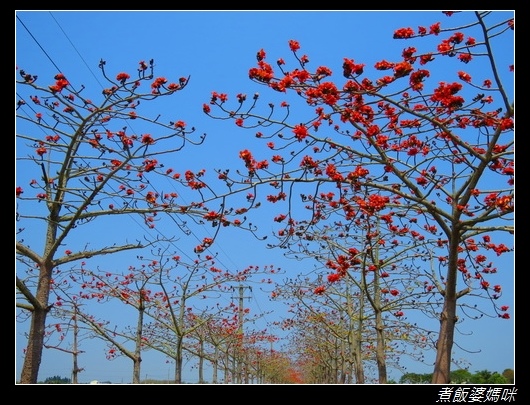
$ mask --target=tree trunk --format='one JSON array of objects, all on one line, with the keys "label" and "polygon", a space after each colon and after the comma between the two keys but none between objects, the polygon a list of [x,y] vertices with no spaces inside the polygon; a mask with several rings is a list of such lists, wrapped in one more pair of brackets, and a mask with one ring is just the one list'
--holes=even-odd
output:
[{"label": "tree trunk", "polygon": [[180,337],[177,339],[175,351],[176,349],[175,360],[175,383],[178,384],[182,384],[182,371],[183,365],[182,344],[182,338]]},{"label": "tree trunk", "polygon": [[444,297],[444,304],[442,312],[440,316],[440,329],[438,339],[436,346],[436,357],[432,381],[433,384],[446,384],[450,383],[450,374],[452,351],[454,340],[454,335],[455,325],[457,320],[456,311],[457,296],[456,292],[458,268],[457,269],[458,257],[458,243],[452,241],[458,240],[456,235],[453,235],[449,248],[449,255],[446,286]]},{"label": "tree trunk", "polygon": [[31,318],[31,322],[27,346],[20,378],[20,384],[37,384],[39,370],[42,358],[46,318],[48,310],[45,308],[34,308]]},{"label": "tree trunk", "polygon": [[380,384],[387,384],[387,373],[386,360],[385,349],[384,322],[382,318],[381,312],[378,310],[376,314],[376,333],[377,337],[376,340],[376,358],[378,373],[378,380]]},{"label": "tree trunk", "polygon": [[28,339],[28,344],[21,373],[20,384],[37,384],[38,380],[38,375],[41,362],[44,343],[46,320],[49,309],[48,304],[50,292],[50,281],[52,265],[50,264],[41,263],[39,278],[33,311],[31,315],[30,328]]}]

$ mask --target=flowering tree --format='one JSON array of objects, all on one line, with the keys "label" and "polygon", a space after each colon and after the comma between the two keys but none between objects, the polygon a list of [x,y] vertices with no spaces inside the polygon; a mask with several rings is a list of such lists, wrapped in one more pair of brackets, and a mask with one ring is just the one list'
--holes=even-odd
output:
[{"label": "flowering tree", "polygon": [[[82,350],[82,342],[92,338],[92,334],[84,328],[80,318],[80,310],[79,303],[75,298],[71,299],[63,294],[63,298],[59,304],[52,307],[50,311],[52,322],[46,328],[46,334],[43,347],[47,349],[54,349],[64,353],[68,353],[72,355],[72,384],[77,384],[79,375],[85,369],[79,366],[79,359],[84,350]],[[66,338],[71,336],[71,340]]]},{"label": "flowering tree", "polygon": [[[386,287],[382,281],[372,282],[370,288],[365,288],[352,277],[346,277],[340,283],[335,282],[325,286],[322,276],[314,281],[307,276],[289,280],[274,292],[276,297],[287,300],[290,305],[291,318],[282,322],[281,326],[291,332],[289,333],[294,359],[311,358],[317,347],[323,349],[314,360],[314,369],[321,370],[322,364],[327,364],[329,373],[315,373],[325,380],[320,383],[350,383],[363,384],[370,380],[383,384],[388,383],[387,368],[401,368],[399,359],[404,356],[409,356],[418,361],[422,360],[421,353],[433,348],[433,332],[422,329],[421,325],[411,322],[405,314],[422,307],[421,294]],[[363,271],[367,275],[372,275],[371,271]],[[372,374],[372,370],[377,370],[377,375]],[[330,356],[323,359],[326,353]]]},{"label": "flowering tree", "polygon": [[[192,336],[196,341],[195,345],[200,344],[200,349],[202,349],[204,340],[207,340],[208,344],[211,348],[211,352],[207,355],[212,366],[212,383],[216,385],[219,381],[219,370],[224,365],[224,380],[229,381],[228,375],[230,368],[228,360],[230,356],[230,347],[238,328],[237,317],[236,319],[228,317],[216,318],[209,317],[200,327],[194,330]],[[199,374],[199,381],[202,381],[201,374]]]},{"label": "flowering tree", "polygon": [[[427,345],[426,332],[419,330],[413,334],[404,331],[411,330],[406,315],[419,311],[433,318],[434,285],[424,258],[432,242],[416,232],[408,232],[408,219],[397,221],[393,219],[395,207],[392,203],[384,210],[373,210],[361,208],[359,214],[352,217],[346,212],[335,210],[327,204],[334,195],[322,193],[311,200],[321,216],[338,218],[332,223],[326,224],[322,221],[305,230],[303,234],[292,234],[287,255],[319,263],[309,274],[290,279],[272,293],[273,297],[288,300],[291,306],[305,308],[311,312],[318,311],[319,316],[312,319],[321,319],[325,328],[342,340],[347,347],[357,383],[365,383],[363,362],[376,360],[379,383],[387,383],[387,358],[396,357],[398,341],[412,349]],[[325,314],[329,310],[329,315],[340,320],[327,324]],[[362,191],[357,191],[357,201],[362,201]],[[343,331],[334,328],[344,323]],[[349,191],[345,187],[344,196]],[[410,339],[402,339],[405,334]],[[414,350],[409,350],[411,356]]]},{"label": "flowering tree", "polygon": [[[203,219],[206,208],[198,203],[182,204],[177,189],[198,191],[203,185],[199,174],[187,170],[183,175],[164,165],[163,157],[180,151],[189,144],[201,144],[204,137],[192,138],[194,128],[188,129],[186,123],[176,117],[163,120],[159,117],[142,116],[142,103],[177,94],[186,87],[189,79],[183,77],[174,82],[154,75],[154,62],[140,62],[135,77],[123,72],[108,76],[104,60],[99,66],[108,86],[94,101],[83,86],[78,91],[63,73],[58,73],[50,85],[39,85],[38,76],[20,69],[20,78],[17,82],[17,153],[16,220],[18,224],[16,250],[18,264],[16,280],[18,308],[30,314],[31,322],[20,383],[36,383],[41,360],[47,313],[50,309],[50,288],[53,270],[72,262],[134,249],[141,249],[164,240],[169,241],[174,237],[137,237],[135,241],[116,242],[125,238],[121,228],[113,221],[118,218],[140,218],[146,231],[154,228],[161,212]],[[95,246],[93,238],[87,236],[95,223],[105,227],[99,245]],[[156,189],[155,178],[164,178],[172,184],[171,192],[164,193]],[[84,242],[74,244],[72,235],[85,236]],[[107,244],[103,241],[106,235],[115,235]],[[202,250],[211,241],[205,240],[200,246]]]},{"label": "flowering tree", "polygon": [[[135,311],[136,315],[136,326],[121,325],[106,318],[101,319],[92,312],[78,310],[76,316],[87,329],[91,331],[91,335],[104,341],[108,347],[106,354],[107,360],[112,360],[122,355],[133,361],[132,384],[140,384],[142,353],[145,348],[144,326],[146,309],[153,303],[152,291],[150,289],[150,280],[158,275],[150,271],[150,267],[145,265],[138,268],[130,265],[125,273],[117,273],[109,270],[103,271],[99,270],[93,271],[88,269],[82,264],[81,268],[68,272],[69,286],[75,286],[78,292],[73,295],[64,291],[60,293],[54,288],[57,300],[53,305],[62,307],[62,301],[67,298],[76,302],[84,302],[83,307],[89,308],[87,304],[95,302],[100,305],[109,305],[112,299]],[[133,347],[128,347],[131,342]],[[126,311],[120,311],[121,315]]]},{"label": "flowering tree", "polygon": [[[145,345],[164,354],[175,363],[175,383],[182,384],[182,374],[184,350],[197,356],[200,351],[193,348],[198,330],[217,319],[225,317],[227,308],[220,304],[224,301],[228,302],[233,290],[233,283],[242,283],[251,277],[261,273],[269,274],[277,271],[273,266],[262,268],[255,266],[250,266],[240,271],[229,271],[218,268],[213,256],[206,254],[189,263],[182,260],[180,256],[161,251],[155,260],[151,260],[147,266],[152,274],[156,275],[152,280],[151,305],[146,308],[146,315],[152,320],[145,325],[144,340]],[[228,308],[237,314],[228,313],[238,321],[238,329],[233,331],[236,339],[243,339],[243,314],[249,311],[231,303]]]},{"label": "flowering tree", "polygon": [[[277,69],[267,62],[265,49],[257,51],[257,65],[248,71],[253,81],[280,93],[298,95],[311,109],[310,115],[292,117],[294,109],[288,101],[280,102],[280,112],[272,102],[264,112],[259,111],[259,93],[248,99],[244,93],[238,93],[235,107],[230,106],[226,93],[213,92],[210,101],[203,105],[204,112],[215,119],[232,120],[239,127],[256,129],[256,137],[265,140],[273,153],[269,160],[257,157],[250,149],[239,152],[247,172],[244,179],[220,171],[220,176],[232,186],[239,183],[243,189],[265,185],[273,189],[266,199],[272,203],[286,203],[285,211],[272,219],[281,226],[275,234],[279,240],[276,246],[284,248],[311,238],[316,225],[336,221],[338,215],[351,221],[367,212],[373,214],[386,210],[386,227],[400,245],[404,236],[428,241],[430,247],[424,251],[425,272],[442,301],[438,307],[439,329],[432,383],[448,383],[456,322],[459,316],[457,303],[473,296],[482,296],[492,303],[491,312],[502,319],[509,319],[509,305],[496,303],[502,295],[502,286],[492,281],[497,271],[496,258],[513,250],[514,166],[513,40],[514,19],[509,13],[485,12],[463,12],[463,26],[445,27],[440,21],[426,27],[396,29],[394,39],[416,42],[403,50],[400,61],[381,59],[370,72],[364,64],[349,57],[344,58],[342,68],[343,81],[331,80],[333,73],[326,65],[310,69],[309,56],[300,53],[301,45],[293,39],[288,43],[297,66],[288,69],[284,58],[277,59]],[[444,11],[446,18],[456,14]],[[424,42],[426,50],[418,50]]]}]

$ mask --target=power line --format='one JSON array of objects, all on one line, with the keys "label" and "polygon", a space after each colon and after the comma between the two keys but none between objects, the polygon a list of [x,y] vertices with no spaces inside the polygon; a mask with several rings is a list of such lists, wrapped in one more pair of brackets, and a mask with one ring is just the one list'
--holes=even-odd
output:
[{"label": "power line", "polygon": [[[93,71],[87,63],[85,59],[57,20],[50,11],[50,15],[76,53],[82,61],[101,88],[104,88]],[[61,73],[61,70],[49,54],[20,18],[17,14],[17,19],[55,68]],[[178,246],[171,241],[171,245],[184,256],[190,260],[194,259],[186,253]],[[146,230],[149,232],[155,232],[166,240],[170,239],[159,230],[160,229],[152,228]],[[186,235],[186,231],[181,227],[186,226],[181,223],[179,224],[174,217],[170,215],[169,217]],[[188,227],[187,227],[189,234],[193,236],[199,243],[202,240]],[[230,258],[222,248],[221,246],[217,246],[232,263],[237,268],[238,267]],[[216,260],[223,268],[228,269],[228,267],[216,256]],[[137,225],[143,229],[143,227],[131,213],[130,216]],[[155,186],[151,183],[150,183],[154,190],[157,191]],[[129,122],[126,124],[134,131]],[[203,223],[202,227],[206,229]],[[208,248],[207,250],[211,251],[212,249]],[[22,99],[24,98],[17,94]]]},{"label": "power line", "polygon": [[19,17],[18,14],[16,17],[17,19],[31,37],[39,47],[52,64],[57,70],[59,72],[61,72],[61,69],[57,66],[53,60],[46,51],[41,45],[38,40],[37,40],[26,26]]},{"label": "power line", "polygon": [[90,72],[94,78],[102,88],[104,87],[101,83],[98,78],[88,64],[85,59],[78,50],[57,20],[56,20],[51,11],[49,13],[61,31],[68,41],[79,57],[83,62],[86,67]]},{"label": "power line", "polygon": [[[70,44],[96,81],[103,89],[103,86],[98,79],[83,57],[60,24],[50,12],[50,16],[52,17],[59,28]],[[44,48],[17,15],[17,18],[48,59],[58,71],[61,71],[58,66]],[[170,214],[169,217],[184,233],[189,232],[199,243],[201,240],[191,228],[187,227],[184,223],[178,223],[176,218]],[[138,221],[136,217],[130,214],[131,219],[143,230],[149,232],[154,232],[169,241],[170,240],[166,235],[157,228],[151,229],[145,229]],[[238,267],[222,247],[221,245],[215,245],[215,248],[223,253],[231,263],[233,268],[238,269]],[[172,241],[170,241],[171,245],[184,256],[190,260],[194,259]],[[257,299],[252,289],[250,289],[254,302],[265,318],[267,318],[260,307]],[[229,268],[216,254],[214,254],[216,261],[225,270]],[[212,235],[209,233],[203,223],[202,226],[210,237]],[[207,250],[213,253],[213,247],[208,247]],[[155,186],[150,183],[154,190],[157,191]],[[179,197],[183,199],[185,205],[186,203],[182,196]],[[187,230],[182,229],[186,226]],[[130,123],[126,124],[130,127]],[[169,178],[165,180],[169,182]],[[267,319],[264,320],[268,323]]]},{"label": "power line", "polygon": [[[59,28],[77,54],[91,73],[98,83],[102,88],[104,87],[98,79],[84,58],[65,31],[50,11],[49,13],[51,17],[52,17]],[[189,259],[191,260],[193,259],[189,256],[177,246],[172,243],[173,246],[180,252]],[[201,239],[189,228],[188,228],[191,235],[193,235],[198,242],[201,242]],[[181,230],[186,233],[182,228],[183,224],[178,224],[174,218],[171,215],[170,217],[177,225]],[[221,267],[228,268],[217,256],[216,259],[219,263]],[[235,265],[235,264],[219,245],[220,249],[231,262]],[[156,232],[166,239],[169,239],[157,229]],[[129,127],[134,130],[129,123],[127,123]],[[152,187],[158,192],[155,187],[151,184]],[[201,226],[206,229],[204,225]],[[212,235],[208,233],[209,237]],[[184,199],[184,205],[186,202]],[[182,195],[180,198],[182,199]],[[206,250],[210,250],[209,248]]]}]

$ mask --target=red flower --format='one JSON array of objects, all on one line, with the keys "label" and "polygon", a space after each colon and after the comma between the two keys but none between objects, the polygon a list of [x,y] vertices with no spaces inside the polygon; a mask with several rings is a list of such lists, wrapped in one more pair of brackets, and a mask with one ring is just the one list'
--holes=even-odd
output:
[{"label": "red flower", "polygon": [[471,76],[465,72],[461,71],[459,71],[458,74],[459,78],[464,81],[469,83],[470,81],[471,83]]},{"label": "red flower", "polygon": [[466,63],[470,62],[472,59],[472,55],[468,53],[458,54],[458,59],[463,62]]},{"label": "red flower", "polygon": [[47,153],[47,148],[43,146],[42,142],[40,145],[41,146],[36,149],[36,153],[40,156],[42,156]]},{"label": "red flower", "polygon": [[320,286],[316,288],[315,287],[314,294],[319,295],[323,294],[325,292],[326,288],[324,286]]},{"label": "red flower", "polygon": [[430,33],[436,35],[438,35],[440,32],[440,22],[438,22],[430,26]]},{"label": "red flower", "polygon": [[414,31],[413,29],[409,27],[410,28],[402,28],[395,31],[393,37],[395,39],[404,39],[412,37],[414,35]]},{"label": "red flower", "polygon": [[203,218],[207,220],[212,221],[216,220],[220,218],[220,214],[214,211],[210,211],[210,212],[203,216]]},{"label": "red flower", "polygon": [[262,49],[259,51],[258,51],[256,56],[258,61],[260,61],[264,59],[265,59],[266,55],[266,52]]},{"label": "red flower", "polygon": [[308,133],[308,131],[306,127],[304,125],[300,124],[301,125],[296,125],[294,129],[293,128],[293,133],[294,133],[296,138],[300,141],[307,137]]},{"label": "red flower", "polygon": [[286,215],[282,214],[279,215],[274,218],[275,223],[276,222],[282,222],[286,217]]},{"label": "red flower", "polygon": [[298,41],[294,40],[289,40],[289,46],[291,50],[291,51],[295,52],[300,49],[300,45]]},{"label": "red flower", "polygon": [[395,77],[402,77],[406,76],[412,72],[413,68],[411,64],[407,62],[403,62],[396,64],[393,68]]},{"label": "red flower", "polygon": [[154,94],[158,94],[160,89],[163,85],[167,83],[167,79],[163,77],[159,77],[155,79],[151,85],[153,95]]},{"label": "red flower", "polygon": [[116,80],[121,82],[122,84],[126,83],[124,82],[130,78],[130,75],[126,73],[120,73],[116,76]]},{"label": "red flower", "polygon": [[142,137],[141,141],[143,144],[150,145],[154,144],[155,141],[154,140],[150,134],[143,134]]}]

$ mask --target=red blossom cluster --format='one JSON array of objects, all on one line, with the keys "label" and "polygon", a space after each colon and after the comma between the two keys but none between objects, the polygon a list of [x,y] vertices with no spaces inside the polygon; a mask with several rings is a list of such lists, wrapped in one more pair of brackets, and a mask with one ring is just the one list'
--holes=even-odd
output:
[{"label": "red blossom cluster", "polygon": [[63,89],[69,85],[69,83],[65,76],[61,73],[60,73],[54,76],[54,78],[56,81],[54,85],[50,85],[49,88],[52,92],[53,93],[60,93]]}]

